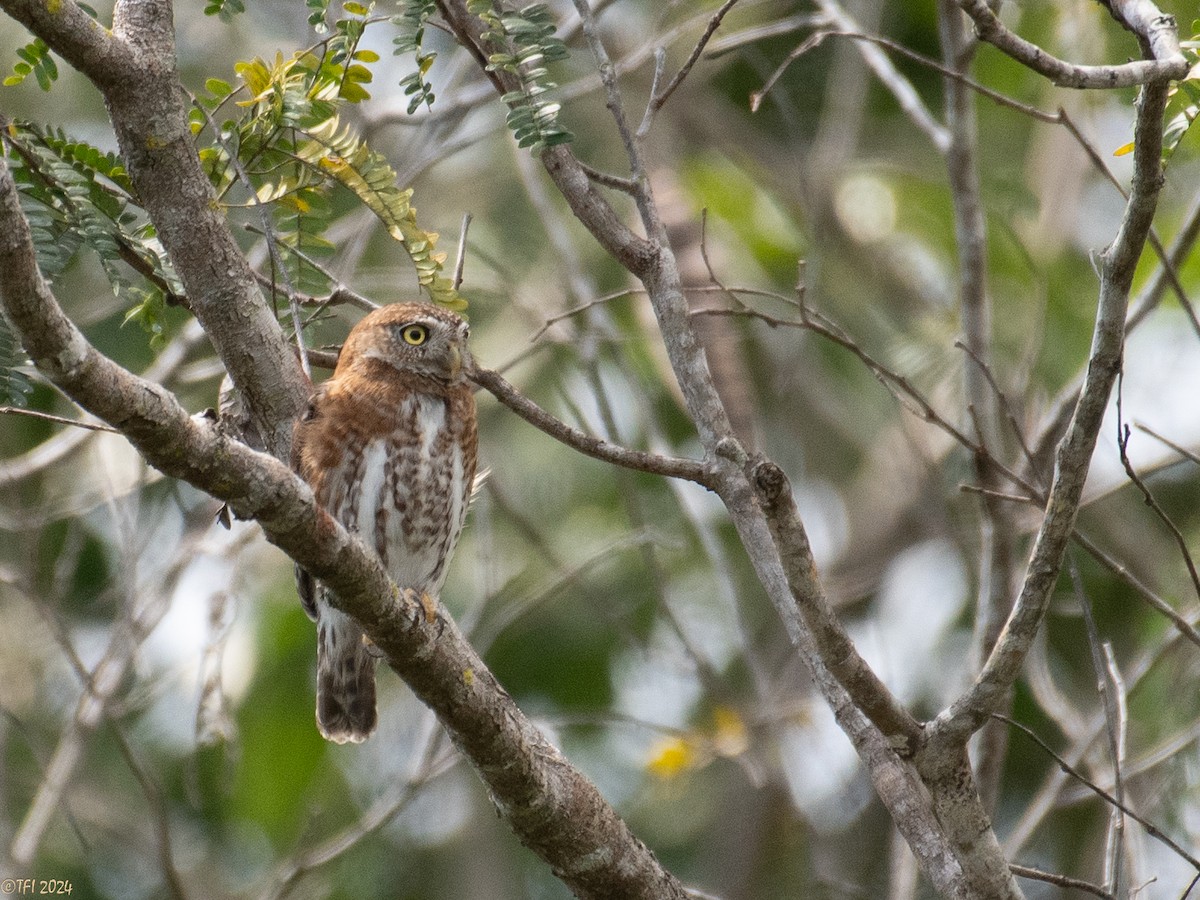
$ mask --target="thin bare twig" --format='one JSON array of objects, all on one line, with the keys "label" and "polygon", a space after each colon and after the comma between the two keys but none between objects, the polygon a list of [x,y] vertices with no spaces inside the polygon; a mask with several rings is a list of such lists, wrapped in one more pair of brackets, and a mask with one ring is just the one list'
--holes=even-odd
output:
[{"label": "thin bare twig", "polygon": [[1122,564],[1106,552],[1084,533],[1076,529],[1071,538],[1102,565],[1132,588],[1138,596],[1171,621],[1179,634],[1200,648],[1200,632],[1183,616],[1148,586],[1142,582]]},{"label": "thin bare twig", "polygon": [[990,387],[1005,416],[1006,421],[1031,469],[1031,473],[1036,477],[1033,455],[1010,399],[1005,391],[1000,387],[990,366],[962,341],[955,340],[954,346],[964,352],[975,364]]},{"label": "thin bare twig", "polygon": [[[1152,225],[1148,234],[1148,242],[1160,261],[1159,273],[1164,282],[1171,287],[1185,312],[1195,334],[1200,337],[1200,322],[1187,292],[1179,278],[1174,254],[1166,251],[1155,229]],[[1114,174],[1104,158],[1082,132],[1064,109],[1060,107],[1058,117],[1060,121],[1084,151],[1093,165],[1115,188],[1127,202],[1129,196],[1128,192]],[[1130,315],[1127,328],[1134,323],[1134,316]]]},{"label": "thin bare twig", "polygon": [[[927,137],[938,152],[945,155],[950,146],[951,132],[937,120],[911,82],[900,72],[881,48],[885,47],[904,55],[912,52],[898,44],[866,35],[858,22],[836,0],[818,0],[819,5],[829,20],[832,30],[820,29],[831,36],[837,33],[847,36],[861,36],[856,42],[863,60],[883,86],[891,93],[903,112]],[[937,65],[936,61],[923,56],[920,61]]]},{"label": "thin bare twig", "polygon": [[[1093,613],[1091,603],[1084,590],[1078,567],[1072,558],[1069,567],[1077,603],[1083,616],[1097,689],[1103,709],[1113,776],[1113,795],[1117,804],[1123,805],[1125,799],[1122,767],[1123,757],[1123,722],[1106,661],[1107,644],[1102,641]],[[1106,846],[1105,887],[1111,892],[1118,891],[1121,880],[1121,863],[1124,853],[1124,819],[1119,807],[1114,806],[1110,822],[1109,838]]]},{"label": "thin bare twig", "polygon": [[[651,95],[642,121],[636,133],[637,139],[642,139],[649,133],[655,114],[663,107],[690,72],[725,16],[739,0],[726,0],[712,16],[685,63],[661,91],[657,90],[658,80],[657,76],[651,89]],[[659,48],[656,52],[656,67],[659,63]],[[656,77],[660,69],[656,68]]]},{"label": "thin bare twig", "polygon": [[[1132,303],[1128,326],[1129,330],[1134,328],[1159,305],[1168,285],[1173,287],[1178,280],[1177,272],[1186,260],[1200,233],[1200,191],[1193,196],[1191,205],[1168,249],[1163,263],[1149,280]],[[1195,318],[1194,312],[1189,311],[1189,315]]]},{"label": "thin bare twig", "polygon": [[[1125,685],[1110,642],[1104,642],[1102,646],[1105,678],[1111,687],[1110,695],[1114,711],[1115,720],[1114,724],[1115,740],[1113,769],[1114,777],[1114,796],[1123,801],[1126,755],[1129,721]],[[1112,814],[1110,826],[1110,837],[1106,851],[1110,856],[1106,869],[1106,879],[1114,891],[1119,890],[1121,868],[1125,850],[1124,835],[1125,826],[1124,815],[1115,809]]]},{"label": "thin bare twig", "polygon": [[578,159],[578,165],[587,176],[590,181],[622,192],[632,196],[637,193],[637,184],[631,179],[601,171]]},{"label": "thin bare twig", "polygon": [[[1103,566],[1132,589],[1141,600],[1168,619],[1181,636],[1200,647],[1200,633],[1187,618],[1176,611],[1172,606],[1116,559],[1106,552],[1085,533],[1076,528],[1071,539]],[[976,485],[962,484],[959,489],[965,492],[984,494],[1006,501],[1040,506],[1045,501],[1038,496],[991,491]]]},{"label": "thin bare twig", "polygon": [[915,416],[938,427],[952,437],[955,441],[974,454],[981,454],[994,467],[1015,485],[1024,489],[1035,496],[1039,493],[1036,487],[993,456],[989,449],[967,435],[938,412],[921,392],[917,390],[907,378],[885,366],[830,322],[817,320],[817,314],[802,306],[803,327],[844,348],[860,359],[876,377]]},{"label": "thin bare twig", "polygon": [[113,433],[120,433],[115,429],[105,424],[77,420],[19,407],[7,406],[0,406],[0,415],[13,415],[24,416],[54,423],[76,427],[86,430]]},{"label": "thin bare twig", "polygon": [[829,23],[827,17],[820,13],[801,13],[795,15],[741,29],[733,32],[726,32],[724,36],[711,42],[704,53],[705,59],[715,59],[746,45],[808,28],[816,28]]},{"label": "thin bare twig", "polygon": [[[1006,842],[1006,849],[1009,855],[1016,855],[1028,843],[1046,816],[1059,806],[1059,798],[1070,782],[1069,776],[1060,769],[1054,769],[1048,775],[1011,830]],[[1167,635],[1153,647],[1143,652],[1126,667],[1129,692],[1135,691],[1144,684],[1168,652],[1177,650],[1184,636],[1181,630]],[[1091,716],[1086,726],[1072,729],[1073,742],[1063,755],[1072,765],[1082,765],[1106,731],[1103,712]],[[1183,741],[1166,741],[1149,754],[1149,758],[1172,758],[1187,744]],[[1190,729],[1193,735],[1200,732],[1200,725]],[[1079,789],[1090,796],[1091,792],[1084,788]],[[1187,741],[1195,740],[1194,736]]]},{"label": "thin bare twig", "polygon": [[593,299],[563,312],[547,318],[541,327],[531,336],[530,341],[535,342],[557,323],[577,315],[595,307],[635,293],[645,293],[644,288],[630,288],[618,291]]},{"label": "thin bare twig", "polygon": [[1133,467],[1127,452],[1130,435],[1130,427],[1123,422],[1122,401],[1122,378],[1118,382],[1116,404],[1118,434],[1117,439],[1120,459],[1127,475],[1143,496],[1145,504],[1150,507],[1171,534],[1185,563],[1195,591],[1200,599],[1200,577],[1184,536],[1168,514],[1162,507]]},{"label": "thin bare twig", "polygon": [[825,37],[824,33],[818,32],[808,37],[785,57],[761,88],[753,92],[750,96],[750,112],[757,112],[766,97],[791,64],[812,49],[820,45]]},{"label": "thin bare twig", "polygon": [[708,235],[708,208],[704,207],[701,212],[701,231],[699,247],[703,263],[712,284],[725,294],[730,300],[744,310],[745,305],[717,276],[709,256],[707,239]]},{"label": "thin bare twig", "polygon": [[635,136],[641,141],[649,132],[656,111],[655,102],[659,92],[661,81],[665,74],[666,58],[666,49],[660,46],[655,49],[653,56],[654,60],[654,68],[647,106]]},{"label": "thin bare twig", "polygon": [[[295,248],[287,248],[296,254],[335,284],[329,295],[322,297],[297,293],[297,299],[302,307],[315,307],[314,312],[303,322],[306,326],[329,307],[341,305],[353,306],[367,312],[378,308],[378,304],[343,284],[337,283],[338,279],[329,271]],[[259,284],[268,289],[274,285],[270,276],[259,272],[254,272],[255,277]],[[246,224],[246,230],[261,234],[260,230]]]},{"label": "thin bare twig", "polygon": [[491,393],[502,403],[530,424],[554,438],[588,456],[639,471],[689,480],[712,489],[715,483],[715,476],[710,466],[701,461],[668,457],[643,451],[631,450],[594,437],[576,429],[546,412],[526,397],[496,372],[477,367],[470,375],[471,379]]},{"label": "thin bare twig", "polygon": [[461,287],[466,256],[467,240],[467,234],[473,216],[469,212],[464,214],[461,225],[455,263],[453,271],[452,286],[456,291]]},{"label": "thin bare twig", "polygon": [[1178,453],[1183,457],[1200,466],[1200,456],[1174,442],[1143,423],[1134,421],[1134,427],[1156,439]]},{"label": "thin bare twig", "polygon": [[199,693],[194,724],[194,735],[198,746],[211,746],[228,742],[234,738],[237,727],[228,709],[228,699],[225,694],[222,679],[225,649],[234,621],[233,600],[225,590],[216,590],[208,597],[207,633],[200,661]]},{"label": "thin bare twig", "polygon": [[[945,77],[965,85],[975,92],[1000,105],[1014,110],[1039,121],[1058,124],[1060,116],[1018,101],[975,80],[945,65],[937,60],[887,38],[861,31],[856,28],[836,29],[823,28],[813,32],[808,40],[789,55],[786,64],[818,46],[828,37],[841,37],[884,48],[913,61]],[[932,118],[932,113],[916,111],[924,106],[913,88],[914,97],[908,98],[908,89],[896,89],[904,80],[885,55],[880,54],[874,67],[877,75],[892,90],[897,100],[921,130],[925,132],[939,152],[944,152],[950,138],[942,125]],[[769,88],[765,87],[756,93],[765,94]]]},{"label": "thin bare twig", "polygon": [[1009,724],[1023,733],[1033,741],[1048,755],[1055,761],[1062,771],[1090,790],[1107,803],[1115,807],[1142,826],[1149,835],[1165,845],[1200,873],[1200,861],[1157,827],[1124,804],[1117,801],[1115,797],[1096,784],[1072,766],[1035,732],[1027,726],[1003,714],[995,713],[994,717]]},{"label": "thin bare twig", "polygon": [[994,490],[977,485],[967,483],[959,484],[959,491],[991,497],[1008,502],[1037,505],[1038,501],[1037,496],[1017,494]]},{"label": "thin bare twig", "polygon": [[[289,252],[320,273],[335,286],[328,297],[322,298],[296,294],[297,302],[304,306],[316,306],[315,311],[302,323],[305,327],[321,314],[328,306],[342,304],[351,305],[368,312],[378,308],[378,304],[342,284],[338,278],[324,266],[298,247],[286,247]],[[255,277],[259,283],[273,289],[274,281],[268,276],[255,272]],[[243,228],[248,232],[267,237],[266,232],[250,223],[243,223]]]},{"label": "thin bare twig", "polygon": [[1009,868],[1016,876],[1040,881],[1069,889],[1082,891],[1107,900],[1116,900],[1115,895],[1109,891],[1092,883],[1060,874],[1047,872],[1031,867],[1010,863]]},{"label": "thin bare twig", "polygon": [[[793,327],[808,330],[842,347],[855,355],[908,412],[920,419],[936,426],[973,454],[982,454],[986,461],[1015,485],[1026,490],[1029,496],[1005,495],[1025,502],[1030,497],[1041,498],[1045,493],[997,459],[986,446],[972,439],[940,413],[924,395],[905,376],[883,364],[831,321],[802,303],[798,305],[801,316],[800,320],[780,318],[743,306],[738,299],[739,309],[705,308],[691,310],[689,316],[723,316],[752,318],[763,322],[771,327]],[[795,301],[774,292],[735,286],[725,286],[719,282],[715,285],[689,288],[689,292],[718,292],[729,295],[745,294],[765,297],[794,305]],[[606,302],[624,295],[630,291],[600,298],[592,303]],[[553,321],[580,312],[585,306],[564,313]],[[981,492],[987,488],[967,488]]]}]

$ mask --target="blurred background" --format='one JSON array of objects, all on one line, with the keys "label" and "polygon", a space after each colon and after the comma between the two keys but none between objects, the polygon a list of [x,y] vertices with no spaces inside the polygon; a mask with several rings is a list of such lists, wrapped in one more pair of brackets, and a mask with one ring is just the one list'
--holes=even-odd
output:
[{"label": "blurred background", "polygon": [[[214,501],[147,468],[121,438],[8,414],[0,425],[0,867],[72,882],[74,898],[564,898],[567,890],[506,830],[477,779],[397,677],[381,671],[380,733],[361,747],[324,744],[313,725],[315,631],[296,600],[289,562],[245,522],[221,528]],[[980,563],[979,505],[970,453],[906,408],[851,352],[792,323],[798,296],[916,390],[949,422],[967,429],[952,205],[943,156],[892,89],[903,84],[936,121],[943,115],[943,80],[934,70],[892,51],[890,85],[871,75],[858,42],[835,36],[787,60],[835,11],[919,54],[940,59],[936,4],[741,0],[643,142],[651,178],[697,310],[735,306],[717,280],[760,316],[698,315],[695,320],[738,433],[788,470],[828,589],[864,655],[916,714],[930,717],[969,682]],[[442,595],[507,689],[684,882],[723,899],[928,897],[848,743],[808,681],[717,500],[698,487],[615,469],[556,444],[480,393],[481,452],[487,475]],[[691,456],[699,452],[644,295],[581,229],[529,151],[516,149],[499,105],[471,59],[431,26],[433,105],[410,115],[399,82],[414,70],[413,55],[392,56],[393,23],[369,25],[361,46],[377,51],[370,99],[344,113],[412,188],[419,217],[453,259],[463,215],[471,215],[463,273],[476,357],[568,423],[626,445]],[[1076,547],[1014,702],[1013,715],[1098,784],[1112,790],[1113,771],[1082,600],[1121,677],[1125,800],[1184,847],[1200,846],[1200,650],[1146,602],[1147,593],[1195,623],[1200,603],[1175,537],[1129,482],[1119,457],[1115,416],[1102,431],[1079,528],[1113,565]],[[1079,382],[1098,293],[1095,257],[1116,234],[1124,199],[1067,128],[979,98],[978,148],[994,326],[992,372],[1022,437],[1032,448]],[[1013,862],[1101,882],[1110,810],[1022,733],[1011,732],[995,820]],[[81,250],[54,279],[57,297],[100,350],[171,387],[193,413],[215,405],[222,369],[193,321],[169,307],[153,347],[92,256]],[[1147,250],[1133,293],[1149,310],[1128,341],[1122,415],[1187,450],[1200,451],[1199,334]],[[316,39],[303,4],[253,0],[227,24],[194,2],[177,4],[178,52],[186,86],[199,93],[212,76],[236,85],[235,62],[310,46]],[[635,127],[642,117],[660,45],[670,74],[686,60],[719,3],[600,0],[597,15]],[[1121,185],[1128,184],[1134,91],[1069,92],[982,47],[972,77],[1018,102],[1053,115],[1060,107]],[[322,262],[337,280],[381,304],[417,295],[412,265],[369,210],[337,195]],[[551,68],[576,154],[599,170],[625,175],[627,167],[571,2],[547,4],[572,55]],[[1097,2],[1032,0],[1002,8],[1006,24],[1067,60],[1118,64],[1138,51]],[[3,115],[50,124],[106,150],[116,149],[97,91],[64,65],[49,95],[32,80],[0,90]],[[1198,544],[1197,465],[1142,428],[1133,430],[1127,454],[1190,548]],[[1130,821],[1124,875],[1142,898],[1180,898],[1197,870]],[[1155,229],[1165,245],[1195,220],[1200,144],[1188,133],[1172,155]],[[309,333],[312,346],[336,345],[359,312],[343,306]],[[33,373],[30,408],[76,418],[73,407]],[[1037,510],[1020,505],[1012,553],[1024,560]],[[0,32],[5,72],[29,37],[11,21]],[[1022,880],[1029,897],[1083,897],[1068,889]],[[251,260],[268,272],[260,238],[237,225]],[[1164,2],[1189,37],[1191,6]],[[1186,260],[1177,279],[1194,292],[1200,268]],[[633,204],[611,194],[631,222]],[[1010,433],[1011,464],[1024,464]]]}]

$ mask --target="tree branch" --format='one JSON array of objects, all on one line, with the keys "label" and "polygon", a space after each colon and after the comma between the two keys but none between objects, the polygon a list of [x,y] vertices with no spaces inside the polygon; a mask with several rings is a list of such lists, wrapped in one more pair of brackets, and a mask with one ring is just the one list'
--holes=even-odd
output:
[{"label": "tree branch", "polygon": [[1145,86],[1137,103],[1135,170],[1130,197],[1117,237],[1101,257],[1100,296],[1087,373],[1071,422],[1056,454],[1056,465],[1045,514],[1038,532],[1022,590],[1002,634],[974,685],[935,720],[931,744],[944,747],[959,743],[984,724],[1011,689],[1043,617],[1059,575],[1066,546],[1072,534],[1080,500],[1103,415],[1121,364],[1126,313],[1133,273],[1148,234],[1162,182],[1160,158],[1162,138],[1161,126],[1169,85],[1163,80]]},{"label": "tree branch", "polygon": [[828,668],[867,717],[882,733],[891,747],[903,756],[909,756],[916,751],[921,735],[921,725],[896,699],[863,659],[834,615],[818,578],[810,546],[786,475],[778,465],[766,459],[749,463],[748,467],[757,489],[792,592]]},{"label": "tree branch", "polygon": [[627,449],[587,434],[554,417],[522,394],[498,373],[489,369],[477,368],[471,375],[472,380],[487,390],[504,405],[530,424],[559,441],[590,457],[635,470],[692,481],[712,490],[715,485],[715,473],[709,465],[700,461],[669,457],[647,452]]},{"label": "tree branch", "polygon": [[[964,359],[963,380],[966,409],[974,422],[979,450],[971,454],[976,479],[982,489],[979,505],[979,565],[971,664],[976,671],[993,647],[1010,609],[1014,566],[1014,530],[1008,506],[992,494],[1004,487],[1000,470],[990,460],[1004,456],[1003,430],[998,400],[989,379],[992,351],[992,312],[987,283],[987,233],[978,167],[975,97],[965,80],[978,43],[966,32],[964,16],[952,0],[941,0],[938,6],[938,19],[944,65],[962,77],[943,80],[949,142],[945,154],[954,221],[959,274],[960,321],[967,355]],[[976,773],[984,809],[993,810],[997,802],[1007,742],[1007,730],[997,724],[985,726],[975,753]]]},{"label": "tree branch", "polygon": [[103,90],[114,86],[124,74],[137,66],[134,52],[125,40],[104,27],[74,0],[63,0],[54,4],[33,0],[5,0],[1,5],[8,14],[46,42],[54,51]]},{"label": "tree branch", "polygon": [[1149,835],[1167,847],[1200,874],[1200,860],[1167,835],[1163,831],[1074,768],[1031,728],[1006,716],[997,714],[996,718],[1019,730],[1035,743],[1069,776],[1077,781],[1104,801],[1141,825]]},{"label": "tree branch", "polygon": [[290,446],[292,422],[307,400],[309,385],[230,230],[198,160],[188,123],[186,103],[176,68],[171,4],[165,0],[119,0],[115,8],[113,30],[108,33],[70,0],[48,5],[32,0],[0,0],[0,8],[28,27],[51,48],[81,70],[103,91],[121,153],[141,206],[147,211],[183,285],[191,308],[205,330],[247,404],[269,450],[285,459]]},{"label": "tree branch", "polygon": [[[542,152],[542,162],[574,212],[601,245],[644,284],[688,412],[715,471],[715,488],[728,510],[757,575],[824,696],[863,758],[879,793],[919,859],[923,871],[940,891],[950,896],[967,896],[968,885],[986,892],[994,887],[994,879],[966,877],[944,832],[927,815],[926,799],[913,771],[900,759],[896,749],[911,751],[918,728],[860,657],[827,603],[803,531],[792,521],[771,523],[760,487],[754,484],[754,473],[762,461],[750,458],[733,435],[728,416],[713,383],[702,346],[693,330],[678,267],[647,180],[640,178],[641,156],[624,123],[619,90],[585,3],[576,4],[601,71],[609,106],[618,122],[637,186],[638,210],[648,238],[630,240],[631,233],[594,189],[569,149],[560,145]],[[467,12],[463,0],[437,0],[461,43],[478,44],[479,25]],[[994,867],[1010,880],[1002,856],[996,856]],[[778,489],[774,503],[780,511],[788,508]],[[878,723],[865,717],[867,710],[879,718]],[[821,627],[810,632],[809,617]],[[791,561],[786,569],[780,557]]]},{"label": "tree branch", "polygon": [[341,608],[356,620],[422,702],[431,707],[487,785],[494,804],[522,842],[539,854],[579,897],[684,898],[684,890],[634,835],[595,789],[530,722],[495,679],[453,621],[443,614],[442,627],[423,627],[421,606],[389,581],[378,559],[315,504],[311,490],[278,460],[230,439],[204,417],[190,418],[168,391],[134,376],[97,352],[64,314],[37,269],[28,226],[18,207],[16,189],[6,164],[0,161],[0,301],[33,361],[42,372],[83,407],[120,430],[152,466],[226,501],[239,517],[257,520],[270,540],[332,589]]},{"label": "tree branch", "polygon": [[945,155],[949,147],[951,136],[947,128],[935,118],[912,84],[896,67],[880,46],[890,46],[890,42],[863,35],[859,38],[862,30],[858,22],[835,0],[817,0],[829,26],[846,35],[857,38],[861,56],[878,80],[891,94],[901,109],[909,118],[928,138],[937,151]]},{"label": "tree branch", "polygon": [[[671,362],[693,421],[709,454],[721,468],[722,477],[716,488],[728,508],[765,585],[777,584],[782,573],[788,590],[771,596],[786,621],[791,623],[792,638],[802,649],[815,642],[818,657],[809,658],[812,664],[827,667],[894,748],[907,753],[915,749],[919,727],[862,659],[830,608],[816,574],[815,563],[784,472],[769,461],[750,460],[734,436],[725,409],[716,389],[702,347],[692,328],[676,262],[645,177],[639,151],[624,120],[620,94],[612,68],[584,0],[574,0],[607,90],[608,104],[622,137],[640,193],[637,200],[642,222],[657,251],[653,258],[656,265],[632,272],[645,283]],[[739,503],[747,490],[757,494],[762,506]],[[801,635],[795,617],[797,609],[812,635]],[[597,223],[583,221],[595,233]],[[762,546],[768,534],[772,542]]]},{"label": "tree branch", "polygon": [[18,415],[91,431],[98,431],[114,433],[117,431],[107,425],[73,419],[19,407],[5,406],[0,406],[0,415]]},{"label": "tree branch", "polygon": [[1016,864],[1010,864],[1011,871],[1019,877],[1040,881],[1061,887],[1086,892],[1106,900],[1116,900],[1115,896],[1110,892],[1089,882],[1054,873],[1047,872],[1034,868]]},{"label": "tree branch", "polygon": [[1112,66],[1078,65],[1061,60],[1047,53],[1040,47],[1018,36],[1001,23],[986,0],[955,0],[974,22],[979,37],[1032,70],[1045,76],[1058,86],[1080,89],[1110,89],[1158,83],[1170,79],[1182,79],[1188,71],[1187,61],[1180,52],[1173,17],[1163,15],[1149,3],[1119,3],[1123,7],[1139,7],[1123,24],[1132,27],[1153,29],[1154,58]]},{"label": "tree branch", "polygon": [[713,14],[703,33],[694,46],[688,58],[671,80],[660,91],[656,82],[651,91],[651,95],[642,121],[638,128],[636,135],[639,139],[644,138],[649,132],[655,115],[662,108],[689,73],[713,35],[719,27],[724,17],[739,0],[725,0],[721,7]]}]

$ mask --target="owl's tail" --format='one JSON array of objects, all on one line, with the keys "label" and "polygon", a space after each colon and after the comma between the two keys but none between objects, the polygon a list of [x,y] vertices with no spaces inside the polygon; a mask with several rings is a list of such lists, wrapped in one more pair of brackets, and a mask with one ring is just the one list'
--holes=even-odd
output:
[{"label": "owl's tail", "polygon": [[338,744],[363,742],[374,730],[377,722],[375,680],[376,660],[365,643],[362,631],[354,621],[339,611],[322,604],[318,621],[316,713],[318,728],[323,737]]}]

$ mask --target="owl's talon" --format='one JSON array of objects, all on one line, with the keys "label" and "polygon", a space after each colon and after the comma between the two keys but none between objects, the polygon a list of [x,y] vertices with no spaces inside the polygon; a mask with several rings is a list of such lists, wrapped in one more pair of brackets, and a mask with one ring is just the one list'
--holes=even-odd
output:
[{"label": "owl's talon", "polygon": [[[422,592],[420,599],[420,604],[424,612],[425,621],[428,625],[440,621],[438,601],[427,593]],[[444,630],[444,623],[442,627]],[[439,637],[441,632],[439,630]]]},{"label": "owl's talon", "polygon": [[363,646],[370,655],[374,658],[383,658],[386,654],[365,634],[363,634],[362,639]]},{"label": "owl's talon", "polygon": [[411,614],[411,628],[417,628],[421,623],[424,613],[424,609],[417,592],[410,588],[404,588],[401,593],[406,610]]}]

